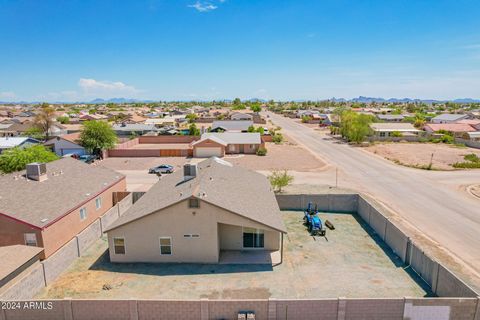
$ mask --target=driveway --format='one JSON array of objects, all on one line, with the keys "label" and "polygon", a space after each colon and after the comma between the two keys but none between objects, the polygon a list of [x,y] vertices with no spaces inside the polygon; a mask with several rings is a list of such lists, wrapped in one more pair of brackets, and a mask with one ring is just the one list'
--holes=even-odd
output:
[{"label": "driveway", "polygon": [[480,182],[480,170],[447,172],[434,172],[403,167],[394,164],[378,156],[358,148],[334,140],[329,137],[284,117],[269,112],[270,119],[277,125],[281,126],[283,131],[298,143],[323,159],[330,165],[330,169],[318,174],[312,173],[306,173],[297,178],[297,182],[303,183],[315,180],[317,184],[321,183],[335,185],[335,173],[338,169],[338,186],[354,189],[369,194],[399,214],[401,218],[446,249],[454,256],[459,258],[469,266],[468,271],[469,277],[475,278],[478,288],[480,269],[480,201],[463,190],[464,186]]}]

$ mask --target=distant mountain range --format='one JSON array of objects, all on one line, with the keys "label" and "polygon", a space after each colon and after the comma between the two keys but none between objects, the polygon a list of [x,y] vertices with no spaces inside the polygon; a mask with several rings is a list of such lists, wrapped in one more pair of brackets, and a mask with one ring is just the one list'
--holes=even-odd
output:
[{"label": "distant mountain range", "polygon": [[[341,98],[321,99],[317,101],[321,101],[328,100],[338,102],[348,102],[369,103],[373,102],[380,103],[386,102],[395,103],[408,103],[412,102],[437,103],[447,102],[462,103],[480,103],[480,99],[464,98],[449,100],[423,99],[401,98],[402,99],[394,98],[388,98],[390,99],[370,97],[360,96],[358,98],[348,99]],[[128,98],[116,98],[104,99],[99,98],[86,102],[88,101],[68,102],[51,102],[54,104],[97,104],[116,103],[120,104],[125,103],[149,103],[156,102],[156,100],[143,100]],[[0,104],[38,104],[42,101],[30,101],[4,102],[0,101]],[[265,103],[267,100],[256,98],[252,98],[246,101],[253,102],[258,102]],[[228,99],[218,99],[217,101],[231,102],[234,100]],[[295,102],[304,102],[309,100],[307,99],[300,100],[292,100]],[[208,100],[203,101],[207,102]]]},{"label": "distant mountain range", "polygon": [[348,102],[369,103],[373,102],[380,103],[386,102],[395,103],[407,103],[414,102],[435,103],[447,102],[462,103],[480,103],[480,100],[477,99],[465,98],[450,100],[445,100],[425,99],[421,99],[401,98],[403,99],[393,98],[388,99],[380,98],[370,97],[359,96],[359,97],[348,100],[341,98],[335,98],[329,99],[336,102],[343,102],[350,101]]}]

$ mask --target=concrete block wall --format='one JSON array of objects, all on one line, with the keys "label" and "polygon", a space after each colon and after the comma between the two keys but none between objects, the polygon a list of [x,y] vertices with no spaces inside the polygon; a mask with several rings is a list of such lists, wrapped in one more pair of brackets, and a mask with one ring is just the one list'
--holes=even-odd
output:
[{"label": "concrete block wall", "polygon": [[407,258],[407,254],[408,244],[410,240],[399,228],[390,221],[387,220],[385,239],[384,240],[387,244],[400,259],[405,263]]},{"label": "concrete block wall", "polygon": [[188,320],[196,320],[200,319],[201,309],[201,301],[190,301],[180,300],[176,301],[172,300],[170,301],[137,301],[137,314],[138,320],[156,319],[161,320],[177,319]]},{"label": "concrete block wall", "polygon": [[44,287],[52,282],[62,273],[98,239],[102,236],[102,231],[106,228],[107,224],[114,221],[120,216],[119,211],[125,212],[132,204],[132,196],[129,195],[99,218],[47,259],[40,262],[38,266],[34,268],[30,268],[14,279],[8,284],[9,288],[0,294],[0,298],[6,300],[15,300],[32,298]]},{"label": "concrete block wall", "polygon": [[48,285],[52,282],[67,268],[72,264],[75,259],[79,257],[77,238],[74,238],[65,245],[55,253],[47,259],[42,262],[44,267],[45,279],[46,284]]},{"label": "concrete block wall", "polygon": [[269,307],[274,304],[275,310],[275,314],[270,314],[268,319],[285,320],[292,319],[315,320],[337,320],[338,314],[338,299],[310,300],[279,300],[271,299],[269,302]]},{"label": "concrete block wall", "polygon": [[445,297],[473,297],[479,295],[470,287],[449,270],[443,266],[439,264],[438,267],[438,273],[436,283],[436,288],[435,292],[438,296]]},{"label": "concrete block wall", "polygon": [[[479,320],[479,298],[426,298],[370,299],[353,299],[339,298],[337,299],[300,300],[279,300],[275,299],[261,300],[147,300],[70,300],[36,301],[37,310],[22,307],[12,310],[0,310],[0,320],[24,319],[53,320],[88,320],[92,319],[131,320],[170,320],[174,319],[197,320],[237,319],[237,314],[241,311],[254,311],[257,320],[395,320],[412,320],[416,319],[435,320]],[[24,301],[18,302],[23,306]]]},{"label": "concrete block wall", "polygon": [[102,220],[98,219],[80,233],[76,236],[78,244],[78,248],[79,254],[81,257],[87,249],[99,238],[100,238],[102,234],[101,221]]},{"label": "concrete block wall", "polygon": [[118,209],[119,215],[123,215],[133,204],[133,196],[131,192],[129,195],[128,195],[118,203]]},{"label": "concrete block wall", "polygon": [[119,218],[119,211],[118,206],[114,206],[101,217],[100,218],[101,228],[102,232],[115,221]]},{"label": "concrete block wall", "polygon": [[128,300],[71,300],[71,309],[72,319],[92,320],[99,319],[126,320],[130,320],[130,308]]},{"label": "concrete block wall", "polygon": [[394,319],[403,320],[404,298],[399,299],[350,299],[346,300],[346,308],[345,317],[341,320],[356,320],[358,319],[373,320]]},{"label": "concrete block wall", "polygon": [[34,293],[38,292],[45,287],[45,281],[43,267],[41,263],[37,262],[36,264],[32,266],[27,270],[23,273],[19,275],[17,280],[13,285],[9,287],[1,294],[1,298],[5,300],[26,299],[31,298],[31,293],[34,292]]},{"label": "concrete block wall", "polygon": [[318,210],[330,212],[345,212],[354,213],[357,211],[358,203],[358,194],[301,194],[297,195],[281,194],[277,194],[276,197],[279,207],[283,210],[304,210],[310,202],[317,205]]},{"label": "concrete block wall", "polygon": [[[405,298],[404,314],[403,319],[439,319],[470,320],[475,319],[475,315],[478,311],[477,310],[478,300],[476,303],[474,299],[459,299],[437,298],[419,299]],[[430,314],[430,318],[426,318],[429,316]]]}]

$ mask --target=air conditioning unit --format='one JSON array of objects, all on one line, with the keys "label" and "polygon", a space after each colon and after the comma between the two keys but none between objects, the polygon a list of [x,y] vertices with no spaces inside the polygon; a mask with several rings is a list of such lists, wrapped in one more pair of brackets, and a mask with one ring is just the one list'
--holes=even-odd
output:
[{"label": "air conditioning unit", "polygon": [[26,169],[26,175],[27,179],[38,181],[43,181],[47,180],[47,171],[46,164],[44,163],[30,163],[32,164],[27,164]]}]

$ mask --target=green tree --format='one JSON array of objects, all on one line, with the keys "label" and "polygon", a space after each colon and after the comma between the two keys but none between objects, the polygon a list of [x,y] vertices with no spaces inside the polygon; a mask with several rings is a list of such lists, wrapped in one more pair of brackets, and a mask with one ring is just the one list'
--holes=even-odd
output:
[{"label": "green tree", "polygon": [[197,118],[198,120],[198,115],[194,113],[189,113],[191,114],[187,114],[185,117],[188,121],[190,123],[194,123]]},{"label": "green tree", "polygon": [[240,98],[235,98],[233,101],[233,105],[237,105],[241,104],[241,102]]},{"label": "green tree", "polygon": [[56,118],[57,122],[61,123],[62,124],[68,124],[70,122],[70,118],[66,116],[60,116]]},{"label": "green tree", "polygon": [[32,126],[23,133],[22,136],[30,137],[38,140],[42,140],[45,138],[44,133],[40,128],[36,126]]},{"label": "green tree", "polygon": [[196,123],[192,123],[191,125],[190,123],[189,130],[189,135],[198,136],[200,135],[200,131],[195,124]]},{"label": "green tree", "polygon": [[247,132],[251,133],[254,132],[255,132],[255,127],[252,125],[248,127]]},{"label": "green tree", "polygon": [[253,112],[259,112],[261,111],[261,107],[259,103],[255,103],[251,105],[250,108]]},{"label": "green tree", "polygon": [[34,122],[37,127],[42,131],[47,141],[49,138],[49,132],[54,122],[54,118],[55,110],[47,103],[43,103],[40,108],[34,119]]},{"label": "green tree", "polygon": [[341,121],[340,132],[343,137],[352,142],[359,143],[363,141],[367,135],[371,132],[370,125],[373,121],[374,117],[370,115],[362,114],[353,111],[347,110],[342,112],[341,117]]},{"label": "green tree", "polygon": [[283,135],[280,133],[275,133],[272,137],[272,141],[276,144],[281,144],[283,141]]},{"label": "green tree", "polygon": [[258,127],[256,130],[256,132],[260,133],[260,135],[263,135],[265,131],[266,130],[262,127]]},{"label": "green tree", "polygon": [[109,149],[114,147],[117,141],[117,137],[114,131],[108,123],[101,121],[86,121],[84,124],[84,128],[80,135],[80,139],[81,145],[85,148],[91,153],[97,155],[101,155],[102,150]]},{"label": "green tree", "polygon": [[294,179],[294,177],[288,174],[287,170],[280,171],[276,170],[272,172],[272,173],[268,178],[272,187],[273,187],[276,192],[282,192],[282,188],[288,186]]},{"label": "green tree", "polygon": [[42,162],[44,163],[53,161],[58,159],[58,156],[54,153],[45,148],[43,145],[34,145],[34,146],[23,148],[15,147],[17,148],[8,149],[4,151],[0,155],[0,171],[4,173],[9,173],[17,171],[24,170],[27,164],[35,162]]}]

